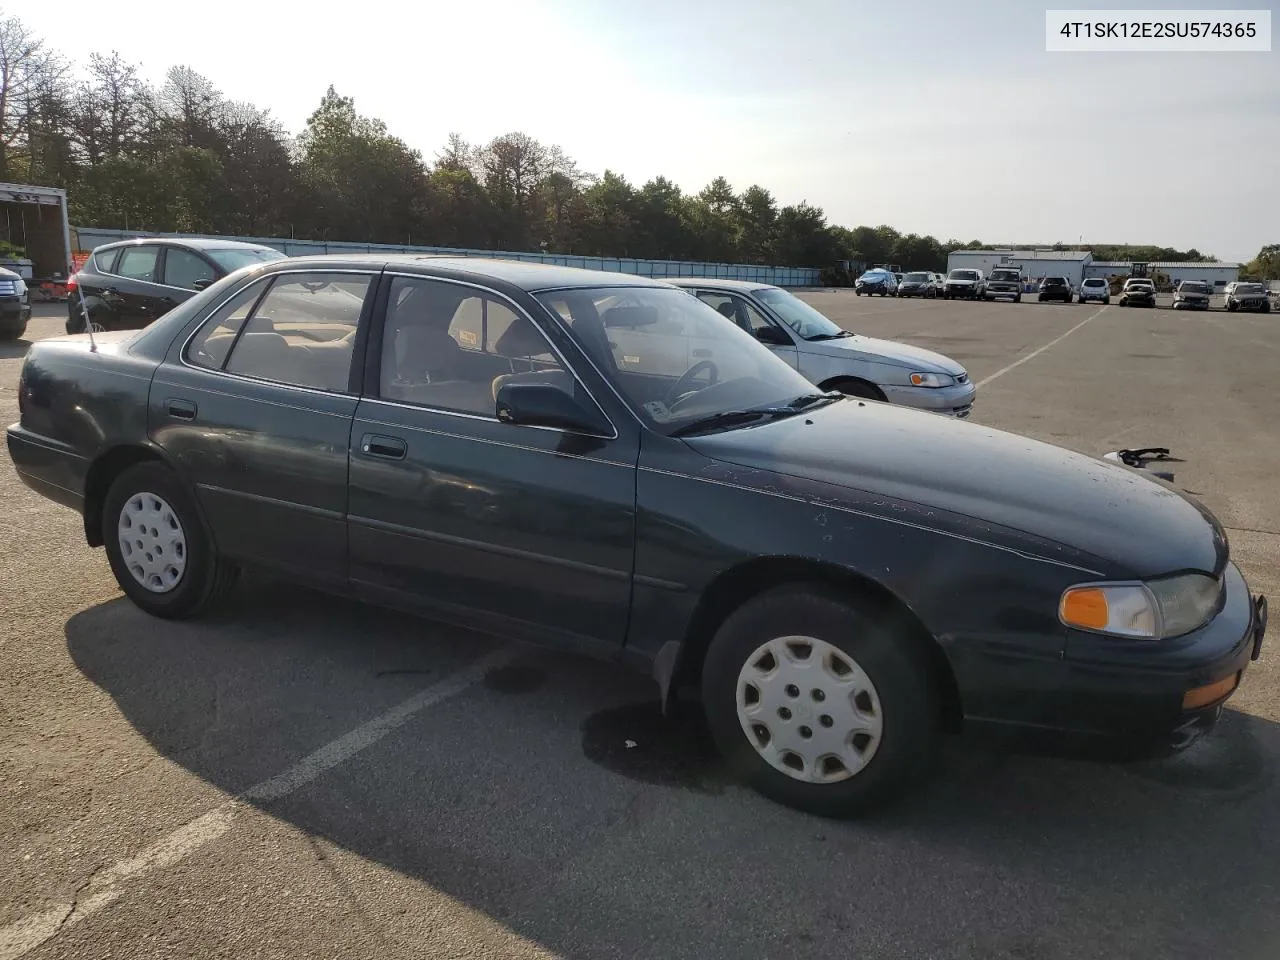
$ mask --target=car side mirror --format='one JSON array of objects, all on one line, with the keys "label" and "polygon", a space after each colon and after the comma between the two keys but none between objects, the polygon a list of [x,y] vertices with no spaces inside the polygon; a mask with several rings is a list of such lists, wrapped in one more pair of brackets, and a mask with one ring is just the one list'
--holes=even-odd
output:
[{"label": "car side mirror", "polygon": [[770,325],[759,327],[756,332],[756,336],[759,341],[766,344],[775,345],[791,345],[792,341],[786,332],[777,327]]},{"label": "car side mirror", "polygon": [[496,398],[496,416],[502,423],[547,427],[590,434],[607,435],[612,432],[610,425],[596,409],[581,402],[567,391],[553,384],[543,383],[506,383],[499,388]]},{"label": "car side mirror", "polygon": [[215,281],[210,278],[201,278],[194,281],[193,286],[195,290],[200,291],[205,289],[212,285]]}]

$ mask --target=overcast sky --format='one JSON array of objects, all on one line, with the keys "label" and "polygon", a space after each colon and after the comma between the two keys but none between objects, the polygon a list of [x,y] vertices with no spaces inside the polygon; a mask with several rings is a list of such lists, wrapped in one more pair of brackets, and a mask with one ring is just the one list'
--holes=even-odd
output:
[{"label": "overcast sky", "polygon": [[[1248,261],[1264,243],[1280,243],[1280,52],[1266,53],[1046,54],[1044,7],[1024,0],[875,4],[845,0],[649,0],[645,4],[597,0],[437,0],[187,5],[136,0],[119,5],[64,0],[8,8],[74,61],[114,48],[156,81],[176,62],[209,76],[227,95],[268,109],[295,133],[331,83],[431,161],[452,130],[477,143],[516,129],[561,146],[587,170],[615,169],[637,184],[662,173],[693,192],[721,173],[738,189],[760,182],[784,204],[807,199],[843,226],[889,224],[902,231],[987,241],[1154,243]],[[1201,1],[1198,8],[1248,6]]]}]

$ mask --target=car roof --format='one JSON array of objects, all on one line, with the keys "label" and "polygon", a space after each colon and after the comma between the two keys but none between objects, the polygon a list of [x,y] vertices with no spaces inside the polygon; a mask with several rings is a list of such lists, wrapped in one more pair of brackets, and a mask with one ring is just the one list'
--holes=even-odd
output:
[{"label": "car roof", "polygon": [[682,287],[697,287],[707,289],[716,289],[748,292],[766,289],[777,289],[776,285],[742,280],[695,277],[662,278],[668,283]]},{"label": "car roof", "polygon": [[561,289],[604,287],[646,287],[670,289],[671,285],[665,281],[631,274],[494,258],[441,255],[385,254],[331,254],[289,258],[271,263],[267,270],[338,269],[343,267],[384,268],[426,275],[442,275],[462,279],[498,281],[531,293]]},{"label": "car roof", "polygon": [[249,250],[276,249],[266,245],[241,241],[205,238],[151,237],[138,237],[99,245],[94,252],[105,249],[146,244],[160,244],[200,250],[243,249]]}]

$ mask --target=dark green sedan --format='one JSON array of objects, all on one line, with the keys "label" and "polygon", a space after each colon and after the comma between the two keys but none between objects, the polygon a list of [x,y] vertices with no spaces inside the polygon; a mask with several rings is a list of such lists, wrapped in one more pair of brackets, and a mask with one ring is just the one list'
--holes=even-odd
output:
[{"label": "dark green sedan", "polygon": [[242,268],[138,331],[88,332],[35,343],[19,378],[20,419],[6,434],[14,467],[29,487],[82,513],[87,544],[104,547],[122,591],[156,617],[191,617],[210,607],[244,571],[269,570],[327,590],[418,611],[460,625],[612,659],[653,676],[663,699],[687,692],[700,699],[718,745],[745,780],[773,799],[823,815],[850,815],[893,796],[925,770],[942,733],[980,724],[1056,731],[1161,750],[1184,745],[1211,727],[1261,646],[1267,611],[1232,562],[1223,528],[1205,508],[1139,471],[959,420],[818,389],[755,338],[706,304],[669,284],[625,275],[483,259],[316,257]]}]

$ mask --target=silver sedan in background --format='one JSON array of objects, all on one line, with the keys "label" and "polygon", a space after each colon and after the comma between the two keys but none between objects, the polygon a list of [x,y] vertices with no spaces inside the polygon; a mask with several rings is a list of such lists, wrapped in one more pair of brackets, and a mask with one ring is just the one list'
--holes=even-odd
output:
[{"label": "silver sedan in background", "polygon": [[963,366],[943,354],[893,341],[872,338],[846,331],[810,305],[782,288],[745,281],[696,278],[665,278],[667,282],[683,288],[734,321],[766,345],[819,387],[863,398],[893,403],[960,418],[969,416],[977,391]]}]

